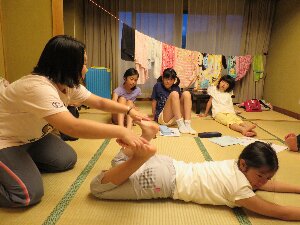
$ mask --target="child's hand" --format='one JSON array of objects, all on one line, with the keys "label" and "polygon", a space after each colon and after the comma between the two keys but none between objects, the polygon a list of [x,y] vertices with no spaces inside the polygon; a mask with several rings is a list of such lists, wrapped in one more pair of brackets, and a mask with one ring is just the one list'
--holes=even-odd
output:
[{"label": "child's hand", "polygon": [[207,114],[197,114],[198,117],[207,117]]}]

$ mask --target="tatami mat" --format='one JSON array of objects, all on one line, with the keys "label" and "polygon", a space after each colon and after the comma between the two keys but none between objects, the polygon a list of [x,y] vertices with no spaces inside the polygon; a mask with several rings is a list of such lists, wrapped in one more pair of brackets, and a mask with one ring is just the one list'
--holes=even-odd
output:
[{"label": "tatami mat", "polygon": [[[0,224],[6,225],[25,224],[33,225],[38,224],[102,224],[106,225],[115,224],[129,225],[134,224],[142,225],[147,224],[179,224],[243,224],[264,225],[287,224],[287,222],[268,218],[243,210],[233,210],[224,206],[208,206],[169,200],[125,201],[105,201],[94,198],[89,192],[90,181],[102,170],[110,167],[110,161],[119,150],[119,147],[114,140],[88,140],[81,139],[70,143],[78,154],[78,161],[74,169],[67,172],[55,174],[43,174],[45,189],[45,195],[39,205],[26,209],[0,209]],[[151,142],[158,147],[158,153],[168,155],[178,160],[189,162],[201,162],[207,160],[219,160],[237,158],[243,147],[239,145],[224,147],[212,143],[207,139],[201,139],[193,135],[185,134],[180,137],[163,137],[159,136]],[[258,134],[257,138],[269,141],[273,143],[283,145],[280,141],[286,133],[291,132],[300,133],[299,121],[275,112],[249,113],[243,112],[241,116],[258,125],[256,129]],[[274,179],[300,185],[300,154],[285,150],[279,153],[280,169]],[[199,118],[192,113],[192,126],[199,132],[218,131],[225,135],[240,137],[241,135],[214,121],[211,117]],[[300,195],[292,194],[256,192],[270,201],[282,204],[299,206]],[[102,122],[110,122],[110,114],[93,110],[81,110],[81,118],[87,118]],[[138,102],[137,104],[143,113],[151,114],[151,102]],[[141,134],[139,126],[133,126],[133,132]],[[299,222],[291,222],[288,224],[299,224]]]}]

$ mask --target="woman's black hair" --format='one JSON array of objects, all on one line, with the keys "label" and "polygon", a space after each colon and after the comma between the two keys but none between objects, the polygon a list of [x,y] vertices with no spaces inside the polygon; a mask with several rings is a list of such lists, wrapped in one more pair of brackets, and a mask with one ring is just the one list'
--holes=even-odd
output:
[{"label": "woman's black hair", "polygon": [[238,165],[240,164],[240,160],[243,159],[248,167],[256,168],[267,167],[272,171],[277,171],[279,167],[278,160],[276,153],[270,144],[258,141],[254,141],[256,142],[250,144],[244,148],[244,149],[240,155],[238,161]]},{"label": "woman's black hair", "polygon": [[72,37],[67,35],[59,35],[50,39],[46,45],[41,55],[37,64],[33,69],[32,73],[47,77],[55,83],[66,85],[71,88],[79,85],[82,78],[82,70],[84,63],[84,58],[85,46],[82,42],[78,41]]},{"label": "woman's black hair", "polygon": [[218,90],[219,88],[220,82],[223,81],[227,82],[229,85],[229,86],[226,90],[225,92],[230,92],[234,89],[235,85],[235,81],[234,78],[233,78],[229,75],[226,75],[222,76],[218,82],[217,87]]},{"label": "woman's black hair", "polygon": [[[135,75],[137,75],[139,78],[139,74],[137,70],[133,68],[130,68],[126,70],[123,76],[124,82],[127,78],[127,77]],[[135,90],[136,88],[136,86],[135,86],[131,88],[131,90]]]},{"label": "woman's black hair", "polygon": [[160,76],[157,80],[157,82],[162,82],[162,79],[165,78],[170,78],[176,80],[174,84],[172,85],[174,86],[178,86],[180,84],[180,80],[175,70],[171,68],[168,68],[164,70],[162,76]]}]

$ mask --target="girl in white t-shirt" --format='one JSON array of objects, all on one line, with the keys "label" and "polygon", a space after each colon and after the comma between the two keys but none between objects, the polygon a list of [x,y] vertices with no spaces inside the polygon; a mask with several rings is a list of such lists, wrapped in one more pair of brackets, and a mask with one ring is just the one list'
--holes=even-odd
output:
[{"label": "girl in white t-shirt", "polygon": [[226,75],[221,77],[217,85],[218,86],[210,86],[207,91],[210,96],[211,96],[208,102],[207,101],[206,109],[204,114],[199,114],[198,117],[206,117],[208,114],[211,107],[212,107],[212,117],[218,122],[224,125],[229,127],[231,129],[241,133],[242,134],[249,137],[256,136],[256,132],[254,131],[255,125],[246,123],[240,118],[237,116],[233,106],[232,97],[232,91],[235,85],[234,79],[230,75]]},{"label": "girl in white t-shirt", "polygon": [[123,105],[109,99],[102,98],[93,94],[80,84],[86,72],[87,56],[84,44],[67,35],[59,35],[50,39],[46,45],[32,73],[13,82],[1,90],[0,101],[0,207],[24,207],[36,204],[41,201],[44,191],[42,179],[40,171],[53,172],[62,172],[73,168],[77,160],[77,155],[74,149],[60,138],[51,132],[55,129],[69,136],[81,138],[92,139],[117,138],[119,144],[123,146],[141,146],[146,141],[124,127],[109,124],[105,124],[85,119],[75,118],[67,109],[67,105],[86,105],[93,108],[113,113],[123,113],[130,116],[135,120],[150,119],[129,106]]},{"label": "girl in white t-shirt", "polygon": [[[128,68],[125,72],[123,76],[124,81],[122,85],[118,87],[113,91],[113,95],[112,100],[118,102],[131,108],[133,108],[137,109],[135,106],[134,102],[136,101],[137,96],[141,95],[141,90],[140,88],[136,86],[138,78],[139,78],[139,74],[137,70],[133,68]],[[123,114],[124,113],[120,113],[116,114],[112,114],[112,122],[119,125],[124,127],[125,124],[128,129],[131,129],[133,124],[131,116]]]},{"label": "girl in white t-shirt", "polygon": [[[300,186],[285,184],[277,182],[271,179],[278,170],[278,161],[276,153],[270,145],[262,142],[256,142],[247,146],[241,153],[238,160],[228,160],[212,162],[194,163],[186,163],[181,161],[177,161],[167,156],[155,155],[156,151],[156,147],[150,144],[146,144],[138,148],[124,149],[113,159],[112,163],[113,167],[108,170],[103,171],[97,176],[93,180],[90,185],[91,193],[100,199],[129,200],[167,198],[183,200],[187,202],[191,201],[199,204],[226,205],[230,207],[243,207],[260,214],[284,220],[300,220],[300,207],[286,206],[281,206],[262,199],[254,193],[258,190],[277,192],[296,193],[300,193]],[[147,121],[143,121],[138,123],[141,127],[143,132],[141,136],[150,141],[151,137],[155,135],[158,130],[157,125]]]}]

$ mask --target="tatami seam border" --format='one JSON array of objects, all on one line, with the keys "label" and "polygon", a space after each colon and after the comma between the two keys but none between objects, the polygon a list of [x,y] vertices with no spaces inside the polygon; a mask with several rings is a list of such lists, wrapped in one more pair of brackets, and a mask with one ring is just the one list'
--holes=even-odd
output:
[{"label": "tatami seam border", "polygon": [[88,175],[103,152],[105,148],[106,148],[110,141],[110,139],[105,139],[101,146],[100,147],[87,164],[80,174],[72,184],[66,193],[47,218],[43,223],[43,225],[55,225],[63,213],[64,211],[70,203],[78,190]]}]

